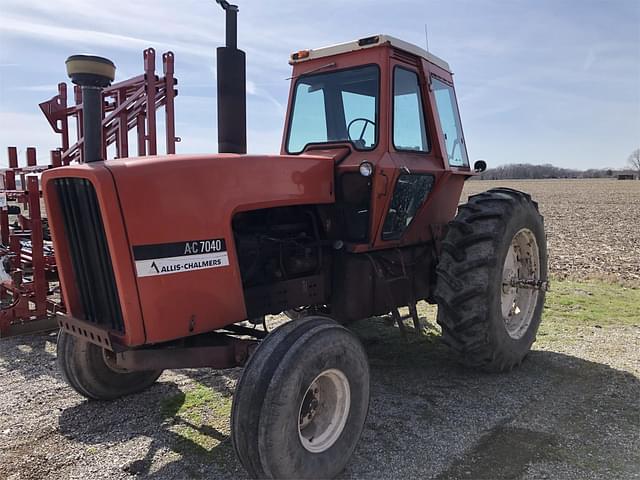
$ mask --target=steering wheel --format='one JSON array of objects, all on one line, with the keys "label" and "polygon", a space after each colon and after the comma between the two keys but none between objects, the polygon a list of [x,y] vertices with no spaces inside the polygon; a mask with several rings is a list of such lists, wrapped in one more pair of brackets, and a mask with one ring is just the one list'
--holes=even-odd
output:
[{"label": "steering wheel", "polygon": [[[369,119],[359,117],[361,118],[356,118],[349,122],[348,126],[347,127],[347,132],[350,140],[359,141],[363,141],[363,138],[368,124],[371,124],[374,128],[375,126],[375,122]],[[350,134],[350,130],[353,124],[358,121],[360,121],[364,122],[364,124],[360,134],[358,138],[354,139]]]}]

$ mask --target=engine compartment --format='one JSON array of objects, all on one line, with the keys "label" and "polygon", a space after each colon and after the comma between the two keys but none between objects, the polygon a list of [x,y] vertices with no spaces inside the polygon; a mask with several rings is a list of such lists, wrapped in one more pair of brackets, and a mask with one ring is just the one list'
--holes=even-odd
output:
[{"label": "engine compartment", "polygon": [[232,226],[237,249],[243,286],[247,288],[274,282],[289,280],[319,272],[323,263],[323,250],[328,244],[323,241],[316,212],[310,207],[296,206],[259,210],[239,213],[234,217]]},{"label": "engine compartment", "polygon": [[309,206],[292,206],[243,212],[236,214],[232,224],[242,282],[245,293],[245,300],[248,317],[252,318],[267,314],[276,314],[294,306],[302,306],[326,303],[327,299],[330,264],[330,243],[321,227],[317,207]]},{"label": "engine compartment", "polygon": [[350,321],[386,313],[390,307],[429,298],[434,285],[433,268],[436,253],[432,243],[366,253],[349,253],[344,247],[342,240],[336,236],[344,220],[344,209],[339,206],[294,206],[242,212],[236,215],[232,223],[248,317],[256,318],[266,314],[278,314],[287,309],[320,306],[342,321]]}]

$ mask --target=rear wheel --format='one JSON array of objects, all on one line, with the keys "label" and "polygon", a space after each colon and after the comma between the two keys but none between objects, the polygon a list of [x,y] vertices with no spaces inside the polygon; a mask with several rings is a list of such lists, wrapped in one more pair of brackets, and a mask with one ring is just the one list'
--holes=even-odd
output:
[{"label": "rear wheel", "polygon": [[161,374],[162,370],[132,372],[118,368],[112,357],[112,353],[79,337],[78,338],[61,330],[58,335],[57,346],[57,361],[60,372],[67,383],[80,394],[90,399],[99,400],[112,400],[127,395],[139,392],[147,388],[154,383]]},{"label": "rear wheel", "polygon": [[520,363],[530,350],[540,324],[547,283],[547,250],[542,216],[538,212],[537,205],[527,194],[506,188],[498,188],[469,198],[469,203],[460,206],[458,215],[449,225],[449,229],[442,245],[442,253],[437,269],[437,283],[435,297],[438,303],[438,322],[443,330],[443,340],[458,353],[464,364],[492,371],[506,371]]},{"label": "rear wheel", "polygon": [[252,356],[236,389],[232,411],[232,441],[238,457],[251,476],[259,478],[332,478],[343,469],[354,450],[361,434],[368,410],[369,398],[369,370],[365,352],[357,338],[343,327],[327,317],[310,316],[285,324],[266,338]]}]

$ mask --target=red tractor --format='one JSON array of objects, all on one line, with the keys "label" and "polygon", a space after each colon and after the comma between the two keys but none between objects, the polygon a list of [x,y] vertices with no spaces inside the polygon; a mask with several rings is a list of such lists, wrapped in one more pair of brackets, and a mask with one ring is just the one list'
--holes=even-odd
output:
[{"label": "red tractor", "polygon": [[[68,313],[59,315],[58,364],[69,385],[89,399],[106,400],[137,392],[151,385],[167,368],[246,366],[233,399],[231,430],[236,455],[251,475],[260,478],[330,478],[342,470],[356,446],[367,416],[370,395],[368,359],[358,339],[344,326],[352,321],[390,312],[399,323],[398,308],[406,305],[417,323],[416,301],[436,303],[444,341],[471,367],[504,372],[519,364],[529,352],[541,319],[547,283],[547,252],[543,220],[529,194],[505,188],[493,189],[458,205],[464,182],[487,166],[481,161],[470,169],[450,68],[446,62],[416,46],[382,34],[342,44],[292,54],[293,75],[280,155],[246,155],[245,54],[236,47],[236,6],[220,1],[227,14],[227,46],[218,49],[219,154],[153,156],[102,161],[101,156],[101,90],[114,79],[115,65],[100,57],[74,56],[67,61],[68,74],[83,90],[84,164],[53,169],[43,174],[44,191]],[[269,333],[258,327],[265,315],[293,311],[296,318]]]}]

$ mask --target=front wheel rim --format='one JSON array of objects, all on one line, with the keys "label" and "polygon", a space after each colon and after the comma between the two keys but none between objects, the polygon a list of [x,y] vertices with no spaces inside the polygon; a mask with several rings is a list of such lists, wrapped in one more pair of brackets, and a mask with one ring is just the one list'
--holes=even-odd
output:
[{"label": "front wheel rim", "polygon": [[117,365],[115,353],[102,348],[102,355],[104,362],[108,369],[115,373],[122,374],[126,373],[130,373],[130,371],[121,367]]},{"label": "front wheel rim", "polygon": [[321,453],[329,449],[338,439],[344,430],[349,414],[351,399],[351,394],[349,382],[346,376],[342,371],[335,369],[328,369],[319,374],[308,387],[300,405],[298,419],[298,431],[300,440],[304,448],[311,453]]},{"label": "front wheel rim", "polygon": [[520,339],[524,336],[532,322],[538,301],[539,288],[534,287],[541,282],[540,276],[541,272],[540,251],[535,234],[527,228],[523,228],[514,235],[506,255],[503,266],[501,297],[501,307],[504,324],[507,332],[510,337],[516,340]]}]

